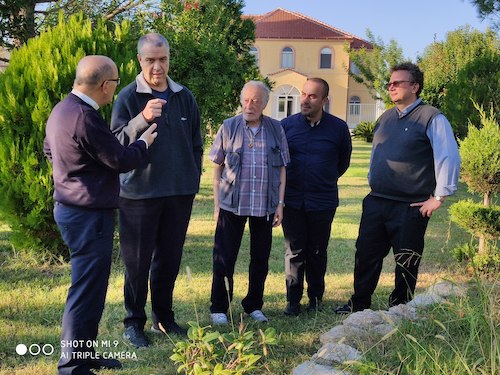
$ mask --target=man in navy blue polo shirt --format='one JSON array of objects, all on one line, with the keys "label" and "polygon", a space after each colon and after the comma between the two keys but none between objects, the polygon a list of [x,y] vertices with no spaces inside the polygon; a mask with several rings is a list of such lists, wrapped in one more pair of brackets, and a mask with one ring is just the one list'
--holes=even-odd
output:
[{"label": "man in navy blue polo shirt", "polygon": [[309,309],[320,309],[325,287],[324,277],[327,265],[327,250],[333,219],[339,203],[337,181],[349,167],[352,148],[351,140],[347,124],[342,120],[324,111],[324,107],[328,101],[329,87],[327,82],[319,78],[309,78],[304,85],[301,96],[301,113],[290,116],[282,121],[289,147],[291,161],[287,168],[287,181],[285,193],[285,205],[282,224],[285,237],[286,256],[285,261],[287,296],[287,306],[284,312],[287,315],[299,315],[305,275],[308,285]]}]

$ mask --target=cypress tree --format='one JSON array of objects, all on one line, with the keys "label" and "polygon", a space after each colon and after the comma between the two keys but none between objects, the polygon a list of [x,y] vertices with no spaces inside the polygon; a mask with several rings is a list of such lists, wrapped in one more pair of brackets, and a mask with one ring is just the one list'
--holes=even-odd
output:
[{"label": "cypress tree", "polygon": [[[21,249],[34,251],[41,256],[50,255],[52,259],[59,257],[67,258],[69,254],[61,240],[52,216],[53,198],[53,188],[50,164],[43,154],[43,144],[46,122],[54,105],[62,99],[71,91],[77,63],[83,56],[93,54],[106,55],[113,59],[117,64],[122,82],[131,82],[137,73],[137,66],[135,62],[137,37],[132,31],[129,21],[123,21],[120,25],[106,24],[104,20],[94,25],[80,13],[64,20],[61,15],[58,25],[29,40],[27,44],[12,52],[10,63],[6,71],[0,75],[0,209],[3,218],[13,230],[12,243]],[[103,115],[109,121],[112,106],[107,106],[103,111]]]}]

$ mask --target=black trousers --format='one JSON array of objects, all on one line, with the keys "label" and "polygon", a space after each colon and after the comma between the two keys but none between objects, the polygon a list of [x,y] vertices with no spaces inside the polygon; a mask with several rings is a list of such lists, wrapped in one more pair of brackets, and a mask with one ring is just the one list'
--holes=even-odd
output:
[{"label": "black trousers", "polygon": [[[239,251],[246,222],[248,217],[250,233],[250,249],[249,282],[247,295],[242,301],[243,310],[247,313],[262,309],[265,282],[268,272],[268,263],[272,242],[272,217],[239,216],[228,211],[220,209],[215,236],[213,254],[213,277],[211,295],[211,303],[210,312],[215,313],[226,313],[229,307],[229,302],[233,297],[233,278],[235,265]],[[228,278],[229,291],[226,290],[224,277]]]},{"label": "black trousers", "polygon": [[327,249],[330,237],[332,224],[336,209],[316,211],[307,211],[286,206],[284,210],[282,226],[285,238],[285,262],[287,301],[294,304],[299,304],[303,294],[304,274],[308,285],[307,292],[310,301],[322,300],[325,289],[325,283],[324,279],[327,267]]},{"label": "black trousers", "polygon": [[[94,358],[94,348],[86,345],[96,339],[98,331],[98,326],[103,312],[111,265],[115,216],[115,211],[111,209],[89,209],[64,205],[56,202],[54,209],[54,217],[65,243],[70,248],[71,268],[71,284],[68,293],[62,321],[61,356],[58,365],[58,375],[88,373],[90,360]],[[77,345],[73,345],[74,340],[80,340]]]},{"label": "black trousers", "polygon": [[194,195],[187,195],[138,200],[120,198],[120,209],[119,224],[121,252],[125,266],[124,302],[127,313],[124,323],[125,327],[133,325],[140,328],[144,327],[146,320],[145,306],[148,292],[148,278],[150,283],[153,323],[174,321],[173,302],[173,290],[179,270],[185,238],[191,213]]},{"label": "black trousers", "polygon": [[410,301],[413,297],[417,279],[419,266],[424,247],[424,237],[429,218],[423,217],[419,211],[419,207],[410,207],[410,203],[390,200],[369,195],[363,199],[363,210],[356,247],[354,278],[354,294],[351,298],[351,302],[355,309],[362,309],[369,308],[371,304],[371,297],[377,285],[382,268],[384,258],[389,252],[392,247],[396,262],[395,273],[395,286],[389,298],[389,305],[392,306]]}]

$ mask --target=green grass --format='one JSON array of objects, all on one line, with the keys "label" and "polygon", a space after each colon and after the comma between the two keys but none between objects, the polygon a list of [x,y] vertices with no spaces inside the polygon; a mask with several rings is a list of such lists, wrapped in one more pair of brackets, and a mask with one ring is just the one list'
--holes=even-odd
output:
[{"label": "green grass", "polygon": [[[342,319],[333,315],[333,307],[347,300],[352,292],[352,278],[355,244],[361,212],[361,201],[369,190],[366,178],[371,145],[355,140],[351,167],[340,180],[340,205],[334,220],[328,253],[329,259],[326,281],[325,310],[317,314],[304,314],[297,317],[285,317],[282,312],[286,304],[284,266],[284,243],[281,227],[274,230],[273,247],[270,259],[270,270],[266,284],[264,312],[270,317],[270,325],[280,333],[280,343],[265,360],[263,374],[289,374],[292,368],[310,358],[320,347],[319,334],[330,329]],[[36,260],[14,250],[9,241],[9,227],[0,225],[0,374],[31,374],[42,375],[55,373],[61,329],[61,317],[70,280],[70,268],[68,264],[54,265],[39,264]],[[199,319],[201,325],[209,325],[209,302],[211,282],[211,260],[215,223],[212,218],[213,210],[211,181],[213,169],[211,162],[205,160],[200,193],[196,198],[186,241],[181,271],[176,284],[174,308],[178,322],[182,324]],[[135,353],[137,359],[123,360],[124,369],[118,372],[102,370],[101,374],[175,374],[175,367],[169,359],[174,344],[167,338],[149,334],[153,345],[146,350],[138,350],[128,347],[121,338],[123,313],[123,268],[119,254],[116,248],[104,314],[100,326],[98,340],[116,340],[118,346],[112,350]],[[458,194],[445,202],[445,207],[434,215],[429,225],[417,289],[417,293],[442,278],[463,281],[468,279],[466,271],[451,258],[450,250],[459,244],[470,241],[470,237],[449,221],[447,207],[458,199],[468,196],[463,185]],[[249,256],[248,233],[245,233],[235,272],[235,287],[232,308],[236,320],[242,312],[240,302],[246,293]],[[384,309],[393,284],[394,261],[390,255],[386,260],[380,282],[374,296],[372,309]],[[400,363],[409,363],[397,357],[377,353],[378,349],[370,351],[369,364],[377,364],[358,371],[368,373],[395,373]],[[52,356],[20,356],[15,353],[15,346],[21,344],[52,344],[57,348]],[[193,273],[190,281],[186,275],[186,265]],[[250,322],[249,330],[259,328]],[[420,340],[418,330],[411,334]],[[147,311],[150,317],[150,306],[148,302]],[[405,369],[400,373],[412,373]]]}]

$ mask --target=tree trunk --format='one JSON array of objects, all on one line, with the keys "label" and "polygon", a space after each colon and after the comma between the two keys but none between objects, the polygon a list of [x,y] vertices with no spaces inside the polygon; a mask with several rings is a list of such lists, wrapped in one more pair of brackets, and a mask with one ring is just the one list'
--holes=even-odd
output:
[{"label": "tree trunk", "polygon": [[21,33],[15,38],[14,43],[15,47],[20,47],[30,39],[36,35],[35,14],[35,7],[37,3],[37,0],[26,0],[21,6],[19,10],[19,15],[23,20],[23,24]]},{"label": "tree trunk", "polygon": [[[484,234],[479,236],[479,240],[478,253],[480,254],[484,254],[486,251],[486,242]],[[490,192],[489,194],[488,192],[484,194],[483,199],[483,205],[486,207],[490,207],[491,201]]]}]

